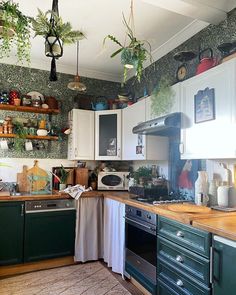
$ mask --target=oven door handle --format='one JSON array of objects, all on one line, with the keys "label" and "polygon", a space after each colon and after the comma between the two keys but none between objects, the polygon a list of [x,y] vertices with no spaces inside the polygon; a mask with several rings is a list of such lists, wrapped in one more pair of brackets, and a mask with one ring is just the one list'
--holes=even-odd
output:
[{"label": "oven door handle", "polygon": [[154,227],[148,226],[134,220],[130,218],[126,217],[125,218],[124,216],[125,220],[130,221],[144,228],[148,229],[152,231],[155,231]]}]

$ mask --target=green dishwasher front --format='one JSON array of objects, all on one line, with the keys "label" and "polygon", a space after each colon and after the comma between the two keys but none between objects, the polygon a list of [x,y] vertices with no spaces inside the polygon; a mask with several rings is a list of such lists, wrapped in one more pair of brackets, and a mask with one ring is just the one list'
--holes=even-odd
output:
[{"label": "green dishwasher front", "polygon": [[66,256],[74,255],[75,230],[76,210],[60,210],[58,211],[42,212],[26,213],[25,218],[25,226],[24,249],[24,261],[27,262],[59,257]]}]

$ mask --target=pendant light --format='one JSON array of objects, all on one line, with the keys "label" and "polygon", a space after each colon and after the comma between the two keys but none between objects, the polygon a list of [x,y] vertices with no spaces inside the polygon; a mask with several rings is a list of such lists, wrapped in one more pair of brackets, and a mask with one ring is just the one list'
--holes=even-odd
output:
[{"label": "pendant light", "polygon": [[74,80],[73,82],[69,82],[67,86],[69,89],[77,91],[84,92],[86,91],[86,86],[82,83],[80,81],[80,77],[78,73],[78,67],[79,51],[79,41],[77,41],[77,65],[76,76],[75,74]]}]

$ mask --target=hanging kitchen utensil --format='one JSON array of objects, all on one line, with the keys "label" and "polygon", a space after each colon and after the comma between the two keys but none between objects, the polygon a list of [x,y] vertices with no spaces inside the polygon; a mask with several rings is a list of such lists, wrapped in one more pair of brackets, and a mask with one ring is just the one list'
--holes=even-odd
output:
[{"label": "hanging kitchen utensil", "polygon": [[[215,58],[213,58],[213,50],[211,48],[207,48],[201,51],[200,50],[199,57],[199,63],[197,67],[196,74],[197,75],[217,65],[217,59]],[[208,57],[204,57],[204,55],[207,51],[209,55]]]},{"label": "hanging kitchen utensil", "polygon": [[188,68],[187,62],[190,61],[196,57],[196,55],[194,52],[190,51],[181,51],[183,52],[179,52],[174,55],[174,59],[177,61],[181,62],[181,63],[177,69],[176,73],[176,77],[177,81],[182,81],[187,78]]}]

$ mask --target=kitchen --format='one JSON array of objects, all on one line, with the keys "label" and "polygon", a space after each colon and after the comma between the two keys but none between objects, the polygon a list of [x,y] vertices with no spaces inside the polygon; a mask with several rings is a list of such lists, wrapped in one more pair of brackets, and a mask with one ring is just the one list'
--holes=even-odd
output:
[{"label": "kitchen", "polygon": [[[234,41],[235,37],[235,9],[228,14],[227,19],[222,22],[208,26],[197,23],[199,32],[195,35],[185,36],[185,38],[178,41],[169,51],[166,43],[167,50],[163,55],[156,63],[156,68],[151,65],[148,69],[146,74],[147,78],[138,83],[133,84],[133,79],[127,80],[127,87],[130,87],[135,94],[135,98],[143,97],[146,92],[150,95],[156,83],[165,74],[169,74],[172,84],[176,83],[176,71],[181,63],[175,61],[173,57],[176,53],[188,50],[199,53],[199,43],[202,50],[209,47],[213,49],[214,54],[220,58],[220,51],[216,48],[225,42]],[[29,68],[16,66],[10,62],[4,62],[1,66],[0,74],[2,83],[1,90],[5,90],[9,91],[18,88],[23,95],[33,90],[42,93],[46,96],[55,96],[61,105],[60,114],[52,115],[52,123],[62,128],[68,127],[67,119],[69,111],[74,108],[75,103],[80,104],[84,103],[83,94],[78,94],[67,88],[67,84],[72,80],[74,71],[69,75],[60,70],[60,58],[58,62],[58,81],[52,82],[49,81],[49,69],[50,65],[47,63],[47,70],[41,67]],[[195,124],[200,128],[195,130],[195,133],[190,134],[190,129],[184,129],[185,133],[184,135],[189,148],[182,157],[184,159],[202,159],[200,162],[200,170],[207,170],[210,181],[214,174],[221,175],[221,181],[228,181],[225,170],[229,169],[233,175],[234,157],[233,138],[228,138],[224,128],[224,124],[229,124],[227,126],[233,135],[233,130],[229,120],[220,125],[217,121],[219,113],[219,107],[223,112],[233,110],[234,105],[232,101],[228,100],[226,105],[226,100],[217,105],[217,90],[215,96],[215,120],[209,121],[209,123],[215,123],[217,130],[218,137],[213,133],[213,129],[209,127],[209,132],[205,135],[200,127],[205,123]],[[181,226],[179,231],[190,230],[181,225],[185,223],[194,225],[193,233],[197,226],[205,232],[211,232],[222,236],[222,229],[227,221],[232,222],[230,218],[234,213],[227,213],[228,217],[221,212],[216,214],[224,216],[224,220],[220,220],[216,217],[210,219],[213,225],[211,228],[209,220],[204,223],[204,217],[201,221],[197,214],[177,214],[169,212],[157,206],[153,209],[152,205],[146,205],[130,200],[125,193],[122,194],[127,201],[123,201],[114,193],[106,192],[104,200],[107,202],[110,200],[119,201],[118,204],[125,204],[134,205],[138,208],[148,209],[148,212],[152,212],[161,216],[159,222],[157,231],[161,242],[158,247],[163,247],[167,245],[169,250],[175,243],[175,250],[182,246],[185,254],[196,254],[195,258],[199,261],[204,261],[205,265],[204,269],[206,276],[200,278],[199,275],[190,274],[192,281],[187,279],[186,285],[190,281],[192,287],[192,282],[196,283],[191,290],[192,294],[197,294],[201,292],[209,293],[210,280],[208,271],[210,258],[210,249],[200,250],[195,250],[187,245],[172,239],[166,231],[162,231],[162,226],[176,227]],[[7,150],[1,149],[1,163],[5,163],[14,168],[14,173],[11,168],[5,167],[0,167],[0,175],[4,182],[16,182],[18,173],[22,171],[22,164],[32,168],[35,159],[39,159],[39,166],[47,171],[51,171],[52,167],[60,166],[61,164],[66,167],[77,165],[77,160],[86,161],[88,167],[92,169],[96,167],[95,161],[84,158],[79,158],[75,161],[67,160],[67,135],[63,134],[60,141],[50,141],[45,143],[45,147],[41,148],[37,148],[32,151],[17,151],[10,148]],[[228,81],[228,84],[233,85],[234,71],[234,61],[233,59],[201,74],[202,81],[187,79],[181,84],[183,92],[187,93],[187,97],[197,94],[198,90],[203,90],[207,87],[212,87],[216,89],[223,80]],[[81,74],[81,80],[87,87],[87,96],[105,96],[108,98],[116,98],[120,90],[120,83],[116,82],[112,82],[107,79],[103,79],[99,80],[99,76],[92,78],[87,77]],[[167,284],[166,280],[165,272],[173,276],[169,264],[162,262],[168,259],[161,256],[165,251],[161,251],[157,272],[161,272],[159,288],[159,294],[185,294],[185,289],[179,291],[181,286],[173,287],[173,280]],[[140,166],[150,165],[155,165],[159,167],[159,173],[171,180],[173,179],[166,155],[155,155],[148,160],[142,159],[140,153],[135,156],[139,156],[139,160],[134,160],[133,165],[135,170]],[[187,78],[194,76],[199,61],[196,59],[189,61]],[[149,103],[147,98],[141,100],[129,107],[122,109],[130,117],[129,111],[143,104]],[[213,81],[214,86],[208,85],[205,81],[212,74],[214,76],[216,72],[222,70],[223,74],[219,74],[218,78]],[[12,111],[5,111],[1,110],[1,118],[4,119],[6,115],[15,117],[16,112]],[[224,237],[230,240],[235,240],[235,235],[226,228]],[[207,234],[203,236],[206,247],[210,246],[211,235]],[[232,294],[233,287],[229,287],[230,291],[218,291],[215,286],[215,294]],[[82,197],[91,194],[98,196],[93,200],[100,198],[101,192],[93,192],[83,193]],[[183,268],[180,271],[182,282],[185,278],[186,268],[189,272],[189,267]],[[188,113],[192,106],[186,103],[183,112]],[[225,271],[226,279],[233,273],[233,265],[230,271]],[[32,114],[24,113],[20,113],[23,117],[32,119]],[[21,198],[14,197],[14,202],[20,202],[25,201]],[[220,252],[220,249],[215,248],[217,253],[214,257],[221,259],[217,256]],[[82,40],[80,53],[83,54],[83,42],[87,41]],[[63,15],[62,3],[59,3],[60,12]],[[223,162],[228,165],[226,169],[219,164]],[[109,158],[104,160],[112,160],[112,147]],[[124,149],[132,145],[128,144],[120,148]],[[224,245],[228,254],[231,249]],[[231,281],[226,284],[230,286],[235,283]],[[233,93],[226,87],[226,93]],[[131,276],[135,277],[135,270],[134,268]],[[200,290],[196,291],[195,287],[200,285]],[[229,95],[224,95],[225,99],[231,98]],[[177,220],[177,223],[171,223],[172,219]],[[36,15],[36,8],[39,4],[33,7]],[[138,18],[138,13],[135,11],[135,18]],[[124,212],[124,206],[121,206],[120,210]],[[140,277],[136,272],[136,277],[141,281]],[[107,60],[111,61],[106,51]],[[137,122],[134,125],[140,122],[139,118],[136,118]],[[126,161],[133,160],[128,158],[129,150]],[[142,285],[148,288],[144,281]],[[36,200],[37,196],[33,196],[34,200]],[[202,137],[199,140],[199,133]],[[217,156],[222,152],[221,157]],[[45,63],[49,61],[45,58]],[[81,63],[84,58],[80,58]],[[40,117],[41,121],[45,117]],[[161,149],[162,153],[166,149]],[[107,42],[106,47],[110,46]],[[208,141],[211,137],[212,142]],[[172,143],[175,147],[176,142]],[[74,52],[72,47],[72,56]],[[122,130],[123,133],[128,130]],[[137,142],[136,145],[142,145]],[[173,165],[170,159],[170,165]],[[199,219],[194,220],[197,216]],[[198,120],[202,120],[199,116]],[[109,215],[109,211],[105,214]],[[114,245],[110,248],[115,248]],[[44,51],[42,48],[42,55]],[[109,207],[107,203],[106,208]]]}]

